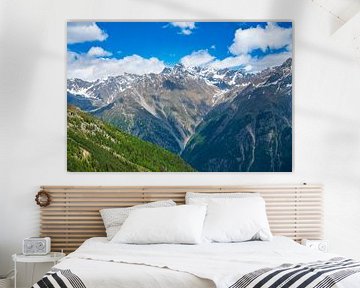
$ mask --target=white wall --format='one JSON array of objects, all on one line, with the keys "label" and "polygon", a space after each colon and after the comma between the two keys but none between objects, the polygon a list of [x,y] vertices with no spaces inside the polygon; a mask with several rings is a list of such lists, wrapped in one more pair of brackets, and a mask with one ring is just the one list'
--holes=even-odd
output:
[{"label": "white wall", "polygon": [[[349,23],[332,35],[340,23],[332,16],[309,0],[250,0],[199,0],[195,1],[187,0],[178,1],[170,0],[106,0],[57,1],[53,0],[1,0],[0,5],[0,140],[1,167],[0,174],[0,274],[7,271],[11,266],[10,254],[19,251],[23,237],[38,235],[39,208],[34,204],[34,196],[41,184],[122,185],[151,185],[212,184],[221,185],[263,183],[323,183],[325,187],[325,236],[330,242],[330,251],[360,258],[360,176],[360,95],[359,88],[360,72],[359,55],[353,53]],[[294,173],[195,173],[191,174],[181,173],[138,174],[124,173],[91,174],[66,172],[66,159],[65,24],[67,19],[100,19],[104,20],[143,19],[293,19],[295,24],[294,155]]]}]

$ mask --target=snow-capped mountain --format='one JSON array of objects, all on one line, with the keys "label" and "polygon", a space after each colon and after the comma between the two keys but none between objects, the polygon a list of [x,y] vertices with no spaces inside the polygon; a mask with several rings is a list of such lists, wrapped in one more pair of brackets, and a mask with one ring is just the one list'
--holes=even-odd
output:
[{"label": "snow-capped mountain", "polygon": [[217,87],[221,90],[228,90],[235,86],[241,86],[248,85],[252,76],[251,74],[245,74],[242,70],[216,69],[209,67],[185,67],[181,64],[178,64],[171,68],[167,67],[159,74],[148,74],[144,75],[126,74],[115,77],[110,77],[104,80],[98,80],[93,82],[89,82],[79,79],[68,79],[67,91],[71,94],[89,98],[97,99],[106,101],[108,103],[112,102],[116,97],[127,89],[131,89],[134,82],[136,83],[150,81],[155,85],[162,81],[173,81],[173,84],[169,82],[165,83],[165,85],[171,85],[175,88],[177,88],[178,82],[184,82],[184,78],[189,78],[195,81],[205,81],[207,85],[212,85]]},{"label": "snow-capped mountain", "polygon": [[[274,163],[270,169],[276,170],[286,161],[281,154],[279,149],[283,130],[287,127],[291,127],[291,58],[280,66],[267,69],[256,74],[248,74],[241,70],[217,69],[206,67],[188,67],[178,64],[171,68],[165,68],[160,74],[148,74],[142,75],[126,74],[92,82],[85,81],[78,79],[68,79],[67,87],[68,103],[75,106],[144,140],[152,142],[181,155],[194,167],[201,171],[205,166],[210,172],[216,166],[239,167],[244,171],[251,170],[252,165],[257,165],[255,159],[243,159],[243,156],[221,155],[222,163],[216,162],[217,156],[206,143],[214,145],[226,145],[226,141],[223,137],[229,133],[235,137],[231,143],[237,143],[242,140],[237,146],[226,150],[234,152],[243,149],[254,149],[258,146],[274,145],[270,143],[256,142],[263,138],[258,135],[259,115],[265,111],[272,111],[276,133],[271,134],[277,139],[277,149],[273,150],[274,155],[270,157]],[[215,154],[206,160],[201,156],[204,150],[210,155]]]}]

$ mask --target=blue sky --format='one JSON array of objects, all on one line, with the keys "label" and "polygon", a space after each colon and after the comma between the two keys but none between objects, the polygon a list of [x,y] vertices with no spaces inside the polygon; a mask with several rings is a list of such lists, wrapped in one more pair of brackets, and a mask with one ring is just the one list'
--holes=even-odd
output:
[{"label": "blue sky", "polygon": [[241,68],[251,72],[256,72],[268,67],[281,64],[286,58],[291,57],[292,43],[292,22],[287,22],[68,22],[68,78],[78,77],[87,80],[94,80],[127,72],[141,74],[153,72],[158,73],[166,66],[172,66],[177,63],[181,63],[187,66],[211,66],[215,68]]}]

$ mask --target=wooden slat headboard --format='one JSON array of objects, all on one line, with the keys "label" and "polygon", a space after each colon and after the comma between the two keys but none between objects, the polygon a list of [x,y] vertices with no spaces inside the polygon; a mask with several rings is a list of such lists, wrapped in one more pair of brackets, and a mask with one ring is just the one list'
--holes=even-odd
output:
[{"label": "wooden slat headboard", "polygon": [[230,192],[259,192],[266,201],[267,212],[271,228],[274,235],[282,235],[290,237],[296,241],[306,238],[311,239],[322,239],[322,233],[323,211],[322,206],[322,187],[318,185],[309,185],[302,184],[298,185],[258,186],[146,186],[137,187],[133,186],[128,187],[122,186],[42,186],[41,188],[49,193],[51,197],[51,205],[41,209],[41,236],[48,236],[52,238],[52,251],[58,251],[62,249],[66,252],[74,251],[85,240],[91,237],[105,236],[105,229],[99,212],[101,208],[120,207],[128,207],[138,204],[167,199],[172,199],[179,204],[183,204],[186,192],[205,192],[209,193]]}]

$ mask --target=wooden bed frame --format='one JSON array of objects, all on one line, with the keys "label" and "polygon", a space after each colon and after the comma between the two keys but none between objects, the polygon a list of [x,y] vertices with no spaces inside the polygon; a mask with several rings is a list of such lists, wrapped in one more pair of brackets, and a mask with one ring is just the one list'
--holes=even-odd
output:
[{"label": "wooden bed frame", "polygon": [[52,240],[52,251],[58,251],[62,250],[67,253],[72,252],[82,244],[84,240],[93,237],[107,235],[98,209],[116,207],[126,207],[159,200],[172,199],[179,204],[184,204],[185,192],[195,192],[214,193],[229,192],[233,193],[240,192],[259,192],[266,201],[267,211],[271,229],[274,235],[285,235],[297,241],[304,239],[322,239],[323,214],[322,199],[322,185],[314,185],[301,184],[297,185],[257,186],[127,186],[42,186],[41,189],[49,193],[52,201],[49,206],[41,208],[40,224],[42,237],[49,236]]}]

